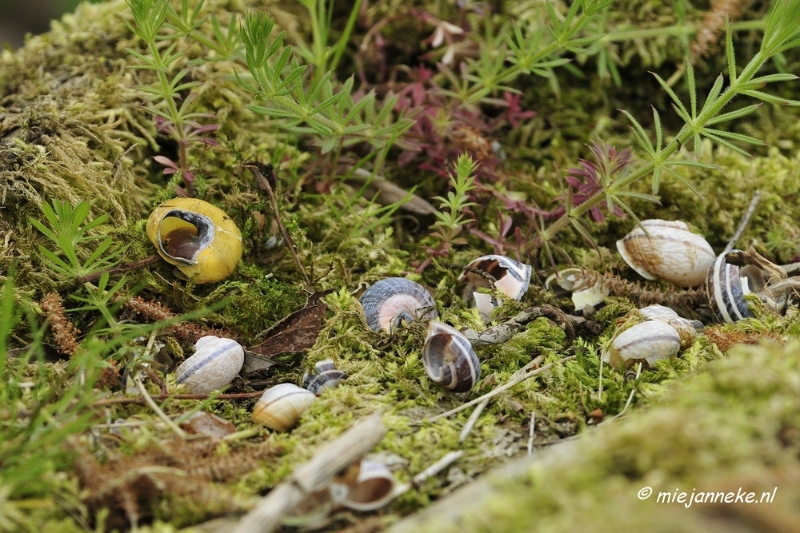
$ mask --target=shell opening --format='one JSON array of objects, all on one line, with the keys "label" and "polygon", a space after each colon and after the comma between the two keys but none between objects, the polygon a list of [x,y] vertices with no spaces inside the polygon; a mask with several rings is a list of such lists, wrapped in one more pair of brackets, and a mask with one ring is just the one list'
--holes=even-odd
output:
[{"label": "shell opening", "polygon": [[158,227],[158,245],[161,251],[170,258],[183,265],[196,265],[199,253],[206,249],[214,239],[216,230],[214,225],[210,218],[205,215],[184,210],[175,210],[168,211],[162,218]]},{"label": "shell opening", "polygon": [[427,374],[431,380],[455,392],[464,392],[470,390],[477,382],[480,376],[480,363],[469,341],[456,329],[439,322],[432,321],[429,328],[429,332],[423,352],[423,363]]}]

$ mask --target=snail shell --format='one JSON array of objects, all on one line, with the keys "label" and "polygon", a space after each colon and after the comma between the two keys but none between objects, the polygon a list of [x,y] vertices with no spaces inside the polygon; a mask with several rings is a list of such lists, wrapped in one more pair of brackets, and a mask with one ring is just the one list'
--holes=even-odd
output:
[{"label": "snail shell", "polygon": [[602,282],[601,276],[597,273],[578,268],[569,268],[550,275],[545,282],[545,288],[554,291],[559,297],[571,292],[576,314],[587,308],[596,308],[604,302],[609,293],[608,289]]},{"label": "snail shell", "polygon": [[405,278],[394,277],[380,280],[368,288],[360,298],[369,327],[374,331],[381,331],[392,332],[401,326],[419,318],[434,319],[438,317],[434,300],[430,293],[421,285]]},{"label": "snail shell", "polygon": [[295,426],[304,412],[316,401],[316,397],[312,392],[290,383],[283,383],[267,389],[255,405],[251,418],[255,422],[277,431],[286,431]]},{"label": "snail shell", "polygon": [[627,366],[640,361],[645,361],[650,368],[658,360],[676,356],[681,346],[681,340],[677,331],[670,325],[659,320],[650,320],[631,327],[614,338],[607,350],[603,352],[602,357],[604,362],[616,365],[624,361]]},{"label": "snail shell", "polygon": [[494,295],[477,292],[480,288],[495,288],[499,293],[519,301],[528,289],[532,271],[531,267],[504,256],[498,255],[486,255],[478,258],[469,263],[458,278],[458,282],[467,282],[462,296],[465,302],[473,299],[480,313],[486,316],[490,316],[494,308],[502,303],[492,296]]},{"label": "snail shell", "polygon": [[651,320],[659,320],[671,326],[677,331],[681,341],[681,349],[686,349],[693,343],[696,336],[704,330],[702,322],[695,320],[691,320],[680,317],[677,312],[670,308],[655,304],[641,309],[640,312],[647,318]]},{"label": "snail shell", "polygon": [[644,220],[622,239],[617,241],[617,248],[627,264],[643,277],[650,280],[661,279],[671,282],[683,287],[692,287],[702,284],[710,266],[715,262],[715,254],[705,238],[700,235],[692,233],[683,221]]},{"label": "snail shell", "polygon": [[750,318],[754,316],[750,310],[745,299],[746,294],[755,294],[768,310],[777,313],[782,312],[787,302],[789,293],[796,290],[800,284],[800,278],[788,278],[785,270],[764,258],[752,248],[748,251],[734,250],[719,255],[707,273],[706,292],[709,304],[717,321],[732,323],[745,318]]},{"label": "snail shell", "polygon": [[232,382],[241,370],[244,360],[244,352],[242,346],[232,339],[209,336],[204,336],[197,340],[194,354],[183,362],[176,370],[177,384],[184,384],[194,394],[207,394],[213,391],[218,390]]},{"label": "snail shell", "polygon": [[315,368],[315,372],[305,373],[302,379],[302,387],[319,396],[324,389],[336,387],[340,382],[348,377],[346,373],[336,368],[331,358],[316,363]]},{"label": "snail shell", "polygon": [[469,341],[464,335],[454,328],[444,323],[432,320],[430,323],[423,352],[423,363],[427,374],[431,380],[455,392],[464,392],[470,390],[480,378],[480,362]]},{"label": "snail shell", "polygon": [[396,480],[385,464],[374,460],[364,459],[348,468],[343,476],[338,477],[330,484],[329,489],[333,502],[357,511],[371,511],[376,510],[384,506],[395,497]]},{"label": "snail shell", "polygon": [[218,208],[202,200],[190,198],[176,198],[163,203],[152,212],[147,222],[147,233],[161,257],[169,263],[176,266],[181,273],[198,284],[216,282],[228,277],[236,268],[242,255],[242,240],[240,231],[231,218]]}]

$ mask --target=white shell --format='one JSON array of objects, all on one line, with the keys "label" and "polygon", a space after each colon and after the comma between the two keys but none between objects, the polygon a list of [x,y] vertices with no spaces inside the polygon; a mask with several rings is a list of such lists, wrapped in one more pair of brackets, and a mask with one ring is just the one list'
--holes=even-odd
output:
[{"label": "white shell", "polygon": [[626,330],[613,339],[608,349],[602,353],[602,358],[604,362],[616,365],[623,361],[628,365],[640,361],[646,361],[650,368],[658,360],[676,356],[681,346],[681,340],[677,331],[670,325],[659,320],[651,320],[636,325]]},{"label": "white shell", "polygon": [[357,511],[371,511],[376,510],[384,506],[395,497],[396,480],[386,465],[380,462],[367,459],[362,459],[359,464],[353,465],[350,469],[359,469],[356,477],[350,470],[345,474],[344,479],[332,482],[329,487],[331,498],[333,502]]},{"label": "white shell", "polygon": [[693,343],[696,336],[704,330],[703,324],[699,321],[686,319],[679,316],[677,312],[670,308],[655,304],[641,309],[640,312],[647,318],[651,320],[658,320],[667,324],[674,328],[677,332],[681,340],[681,349],[687,348]]},{"label": "white shell", "polygon": [[455,392],[464,392],[470,390],[480,378],[480,362],[469,341],[463,334],[454,328],[444,323],[436,321],[431,321],[423,350],[423,363],[427,374],[431,380]]},{"label": "white shell", "polygon": [[394,277],[380,280],[368,288],[360,298],[369,327],[374,331],[382,331],[391,332],[403,324],[421,318],[434,319],[438,317],[434,299],[424,287],[417,283],[405,278]]},{"label": "white shell", "polygon": [[[458,278],[458,282],[467,282],[463,294],[464,302],[474,298],[475,306],[485,318],[490,317],[494,308],[502,304],[499,298],[493,299],[492,295],[476,292],[481,288],[492,288],[491,278],[495,279],[494,286],[498,293],[518,301],[523,297],[529,286],[532,270],[530,266],[501,255],[485,255],[470,262]],[[488,277],[482,276],[474,271],[484,272]]]},{"label": "white shell", "polygon": [[267,389],[255,405],[251,418],[255,422],[277,431],[286,431],[295,426],[304,412],[313,404],[317,397],[311,392],[307,390],[290,383],[283,383]]},{"label": "white shell", "polygon": [[[555,274],[550,275],[545,282],[545,288],[553,291],[560,295],[561,290],[572,293],[571,297],[575,308],[575,312],[581,312],[588,307],[595,308],[604,302],[609,293],[608,289],[597,275],[593,276],[587,276],[584,270],[579,268],[569,268],[558,272],[558,276]],[[592,277],[596,278],[592,283]]]},{"label": "white shell", "polygon": [[646,279],[662,279],[684,287],[698,286],[705,281],[708,270],[714,262],[716,257],[713,250],[703,236],[689,232],[688,226],[680,221],[667,221],[654,219],[643,221],[622,239],[617,241],[617,247],[625,262]]},{"label": "white shell", "polygon": [[184,384],[194,394],[207,394],[213,391],[218,390],[232,382],[241,370],[244,360],[244,352],[242,346],[234,340],[212,336],[205,336],[197,340],[195,347],[195,353],[181,364],[176,370],[177,384]]}]

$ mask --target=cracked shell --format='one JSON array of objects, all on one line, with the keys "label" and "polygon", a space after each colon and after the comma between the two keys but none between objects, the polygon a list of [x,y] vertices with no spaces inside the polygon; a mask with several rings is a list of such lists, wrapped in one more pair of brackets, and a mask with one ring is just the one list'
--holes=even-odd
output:
[{"label": "cracked shell", "polygon": [[464,392],[470,390],[480,378],[480,362],[468,339],[460,332],[447,324],[437,321],[431,321],[429,327],[423,352],[423,363],[427,374],[431,380],[455,392]]},{"label": "cracked shell", "polygon": [[430,293],[421,285],[405,278],[393,277],[378,281],[366,290],[360,299],[369,327],[374,331],[380,331],[393,332],[399,327],[420,318],[433,319],[438,317],[434,300]]},{"label": "cracked shell", "polygon": [[504,256],[496,255],[486,255],[478,258],[469,263],[458,279],[461,282],[466,282],[463,299],[467,300],[477,288],[491,288],[490,279],[476,272],[482,272],[494,279],[494,285],[499,292],[516,300],[520,300],[527,290],[529,285],[532,271],[531,267]]},{"label": "cracked shell", "polygon": [[207,394],[230,384],[240,371],[244,362],[244,352],[242,346],[232,339],[209,336],[199,338],[195,346],[195,353],[181,364],[176,371],[177,384],[184,384],[194,394]]},{"label": "cracked shell", "polygon": [[266,390],[254,407],[251,419],[256,422],[276,431],[287,431],[296,425],[303,413],[308,410],[317,398],[312,392],[290,383],[283,383]]},{"label": "cracked shell", "polygon": [[362,459],[361,461],[350,466],[342,476],[338,476],[329,486],[331,497],[333,502],[357,511],[371,511],[376,510],[384,506],[396,496],[395,491],[397,483],[389,468],[382,462],[366,459]]},{"label": "cracked shell", "polygon": [[643,221],[622,239],[616,242],[618,250],[627,264],[643,277],[650,280],[662,279],[683,287],[693,287],[704,283],[709,268],[714,262],[716,257],[711,247],[703,236],[692,233],[684,222],[654,219]]},{"label": "cracked shell", "polygon": [[175,198],[162,204],[151,213],[147,225],[147,234],[157,249],[158,254],[169,263],[176,266],[182,274],[197,284],[217,282],[227,277],[236,269],[242,254],[242,240],[240,231],[233,221],[225,212],[205,201],[191,198]]}]

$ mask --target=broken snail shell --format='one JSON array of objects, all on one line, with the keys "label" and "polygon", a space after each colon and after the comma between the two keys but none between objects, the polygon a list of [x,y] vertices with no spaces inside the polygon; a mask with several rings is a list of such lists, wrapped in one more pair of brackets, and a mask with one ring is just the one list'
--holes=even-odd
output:
[{"label": "broken snail shell", "polygon": [[153,211],[148,220],[147,227],[147,235],[156,247],[159,255],[170,264],[175,265],[182,274],[198,284],[217,282],[227,277],[236,269],[242,254],[242,240],[240,231],[232,219],[220,209],[205,201],[191,198],[175,198],[162,204]]},{"label": "broken snail shell", "polygon": [[176,370],[177,384],[184,384],[194,394],[207,394],[213,391],[218,390],[232,382],[242,368],[244,361],[244,352],[242,346],[232,339],[209,336],[204,336],[197,340],[195,347],[195,353],[184,361]]},{"label": "broken snail shell", "polygon": [[283,383],[267,389],[255,405],[251,418],[255,422],[277,431],[287,431],[296,425],[302,415],[314,402],[317,398],[312,392],[290,383]]},{"label": "broken snail shell", "polygon": [[494,298],[492,294],[480,293],[477,289],[494,287],[499,293],[515,300],[519,300],[523,297],[529,286],[532,270],[530,266],[501,255],[487,255],[478,258],[469,263],[458,278],[458,282],[467,282],[462,296],[465,301],[474,300],[476,306],[481,314],[489,317],[495,307],[499,306],[501,302]]},{"label": "broken snail shell", "polygon": [[717,258],[707,273],[706,294],[711,308],[717,321],[732,323],[745,318],[750,318],[754,316],[747,303],[745,295],[754,294],[770,312],[781,313],[786,305],[789,293],[800,286],[800,280],[796,278],[789,278],[783,268],[769,261],[751,248],[747,251],[735,250],[721,254]]},{"label": "broken snail shell", "polygon": [[325,388],[335,388],[340,382],[348,377],[346,373],[336,368],[331,358],[316,363],[314,372],[304,374],[302,380],[302,387],[319,396]]},{"label": "broken snail shell", "polygon": [[395,497],[396,480],[387,466],[381,462],[367,459],[363,459],[348,468],[343,475],[336,478],[329,486],[331,497],[334,503],[359,511],[371,511],[376,510],[384,506]]},{"label": "broken snail shell", "polygon": [[676,356],[681,346],[681,339],[676,329],[661,320],[650,320],[638,324],[624,331],[614,338],[607,349],[602,353],[602,360],[613,365],[617,365],[623,361],[627,367],[636,362],[646,362],[648,367],[652,367],[656,361]]},{"label": "broken snail shell", "polygon": [[423,353],[423,363],[427,374],[431,380],[455,392],[464,392],[470,390],[480,378],[480,362],[468,339],[460,332],[447,324],[433,320],[430,322]]},{"label": "broken snail shell", "polygon": [[685,222],[653,219],[643,221],[622,239],[616,242],[618,250],[627,264],[643,277],[650,280],[661,279],[671,282],[683,287],[693,287],[704,283],[709,267],[713,264],[716,257],[711,247],[703,236],[691,232]]},{"label": "broken snail shell", "polygon": [[554,292],[560,297],[570,292],[576,313],[582,312],[588,308],[596,308],[601,305],[609,294],[609,290],[602,282],[602,278],[598,273],[579,268],[567,268],[551,275],[545,280],[545,288]]},{"label": "broken snail shell", "polygon": [[381,280],[369,287],[360,298],[369,327],[374,331],[380,331],[393,332],[399,327],[420,318],[433,319],[438,317],[434,300],[430,293],[421,285],[405,278],[393,277]]}]

